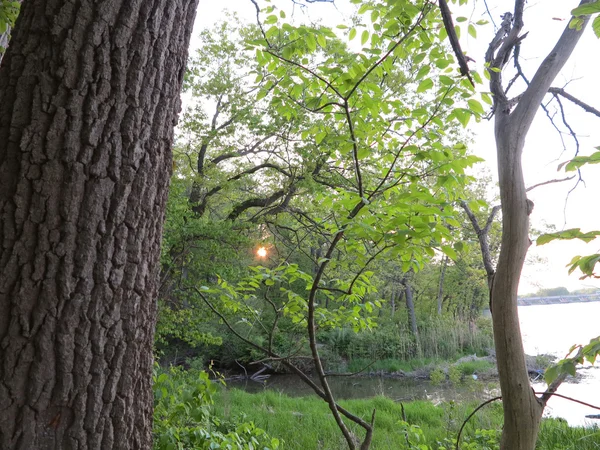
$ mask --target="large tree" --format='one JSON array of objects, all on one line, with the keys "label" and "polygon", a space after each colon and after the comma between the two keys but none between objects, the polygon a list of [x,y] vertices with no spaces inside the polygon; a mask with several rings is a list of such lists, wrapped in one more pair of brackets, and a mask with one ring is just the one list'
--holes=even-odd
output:
[{"label": "large tree", "polygon": [[0,362],[0,449],[76,449],[151,448],[152,410],[151,376],[157,266],[171,159],[173,128],[180,105],[179,95],[197,0],[68,1],[30,0],[24,3],[0,71]]}]

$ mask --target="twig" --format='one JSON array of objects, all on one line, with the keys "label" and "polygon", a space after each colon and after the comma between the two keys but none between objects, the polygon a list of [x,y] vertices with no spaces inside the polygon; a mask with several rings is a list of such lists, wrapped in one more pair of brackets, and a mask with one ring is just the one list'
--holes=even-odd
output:
[{"label": "twig", "polygon": [[573,176],[560,179],[556,179],[550,180],[536,184],[527,188],[526,187],[526,192],[528,192],[538,187],[554,183],[562,182],[574,179],[576,175],[573,175]]},{"label": "twig", "polygon": [[503,399],[502,398],[502,396],[498,396],[488,400],[478,406],[463,422],[458,432],[456,441],[455,450],[459,450],[460,449],[459,445],[462,432],[468,421],[481,409],[485,406],[495,401]]}]

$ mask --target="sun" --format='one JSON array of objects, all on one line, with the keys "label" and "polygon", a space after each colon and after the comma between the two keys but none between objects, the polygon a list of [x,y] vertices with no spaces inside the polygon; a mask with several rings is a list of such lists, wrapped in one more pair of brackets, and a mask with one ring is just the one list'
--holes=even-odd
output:
[{"label": "sun", "polygon": [[256,252],[258,257],[259,257],[263,258],[267,256],[267,249],[264,247],[260,247]]}]

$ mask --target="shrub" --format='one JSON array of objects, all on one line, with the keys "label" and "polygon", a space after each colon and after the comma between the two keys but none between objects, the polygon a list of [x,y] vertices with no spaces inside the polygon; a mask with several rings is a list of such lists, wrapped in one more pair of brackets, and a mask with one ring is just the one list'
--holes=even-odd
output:
[{"label": "shrub", "polygon": [[436,369],[430,372],[430,379],[432,383],[432,384],[437,385],[441,384],[442,382],[446,380],[446,376],[443,371],[439,369]]},{"label": "shrub", "polygon": [[154,426],[154,449],[159,450],[193,449],[200,450],[218,448],[225,448],[243,450],[259,448],[268,450],[279,448],[279,441],[268,436],[265,431],[257,427],[251,422],[244,422],[240,420],[226,421],[215,416],[213,408],[216,385],[210,380],[207,371],[184,371],[180,368],[172,368],[167,371],[156,370],[153,380],[155,399]]}]

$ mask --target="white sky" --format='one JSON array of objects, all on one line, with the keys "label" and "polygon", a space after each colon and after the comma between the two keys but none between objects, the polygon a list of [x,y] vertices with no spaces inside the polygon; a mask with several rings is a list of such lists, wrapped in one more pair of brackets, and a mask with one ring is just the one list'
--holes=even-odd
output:
[{"label": "white sky", "polygon": [[[586,167],[581,171],[586,185],[581,184],[572,192],[566,202],[567,194],[573,186],[572,181],[535,188],[529,195],[535,204],[531,223],[538,229],[547,224],[553,225],[558,229],[579,227],[584,231],[600,229],[600,165]],[[532,246],[529,253],[530,259],[542,258],[542,263],[526,265],[519,290],[521,294],[535,291],[540,287],[564,286],[571,290],[600,285],[600,281],[590,280],[580,281],[576,273],[568,277],[566,266],[573,256],[600,252],[600,244],[598,240],[587,245],[578,241],[554,242],[541,247]],[[570,10],[579,4],[577,0],[529,0],[525,14],[525,31],[530,31],[521,48],[521,65],[530,79],[539,64],[552,48],[568,22]],[[553,179],[566,177],[564,173],[556,170],[559,163],[569,159],[574,155],[574,142],[568,135],[564,136],[568,151],[564,153],[560,137],[541,109],[527,138],[523,161],[527,186]],[[569,62],[552,86],[563,87],[568,83],[566,91],[600,110],[600,90],[597,86],[600,63],[600,42],[588,28]],[[286,11],[290,22],[321,21],[326,25],[334,26],[347,20],[354,7],[346,0],[336,0],[335,4],[314,3],[306,8],[294,6],[292,0],[273,0],[273,4]],[[194,34],[203,28],[210,27],[222,18],[224,10],[236,11],[242,20],[254,22],[256,18],[255,6],[248,0],[222,0],[218,2],[200,1]],[[563,100],[568,121],[579,137],[581,154],[591,154],[600,143],[600,119]],[[470,123],[469,127],[476,135],[473,152],[486,159],[486,165],[496,177],[496,160],[493,133],[493,122],[484,122],[477,124]],[[477,27],[478,35],[476,40],[463,31],[461,38],[463,49],[476,61],[477,69],[482,73],[483,55],[494,33],[491,23],[484,27]],[[481,0],[477,0],[475,7],[461,8],[451,6],[453,13],[471,18],[473,22],[488,18]],[[496,25],[500,23],[500,15],[509,10],[514,2],[487,0]],[[564,130],[558,115],[554,121]],[[191,49],[198,47],[193,35]],[[519,93],[517,85],[510,91],[515,95]],[[265,2],[258,0],[258,5],[264,6]]]}]

